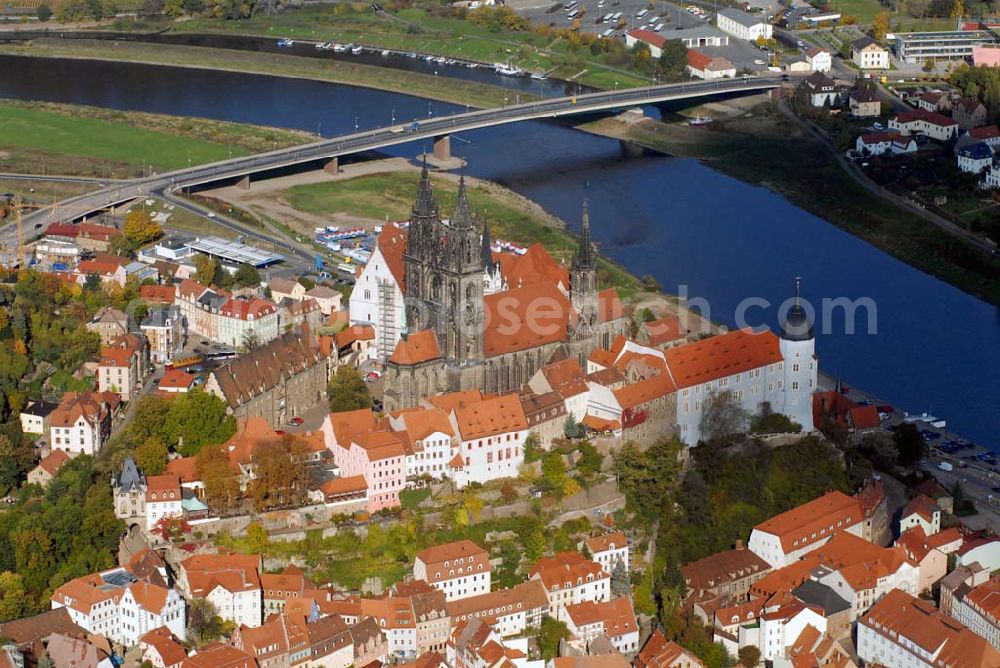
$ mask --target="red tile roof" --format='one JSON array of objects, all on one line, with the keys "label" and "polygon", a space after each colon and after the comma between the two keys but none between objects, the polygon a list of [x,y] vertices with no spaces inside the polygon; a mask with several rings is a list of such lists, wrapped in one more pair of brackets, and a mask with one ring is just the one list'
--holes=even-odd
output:
[{"label": "red tile roof", "polygon": [[778,338],[775,334],[769,331],[756,334],[746,330],[737,330],[717,336],[668,349],[665,354],[672,379],[678,388],[685,388],[782,361]]},{"label": "red tile roof", "polygon": [[628,35],[636,39],[650,44],[660,49],[666,42],[666,38],[655,32],[642,29],[635,29],[628,32]]},{"label": "red tile roof", "polygon": [[456,408],[454,412],[455,418],[461,437],[465,441],[517,431],[527,430],[528,426],[521,403],[516,394],[508,394],[502,396],[488,399],[468,406]]},{"label": "red tile roof", "polygon": [[159,389],[190,389],[195,379],[195,376],[180,369],[173,369],[166,372],[159,383]]},{"label": "red tile roof", "polygon": [[625,318],[625,311],[616,288],[612,287],[600,291],[598,295],[599,304],[598,307],[598,320],[603,323]]},{"label": "red tile roof", "polygon": [[863,515],[859,502],[855,499],[839,491],[833,491],[771,518],[757,525],[754,529],[779,537],[783,550],[787,553],[818,541],[824,541],[839,532],[862,521]]},{"label": "red tile roof", "polygon": [[550,343],[565,341],[569,325],[575,318],[569,299],[554,283],[542,282],[488,295],[483,299],[487,322],[484,333],[484,352],[487,357],[538,347]]},{"label": "red tile roof", "polygon": [[176,290],[174,286],[170,285],[142,285],[139,290],[140,296],[149,301],[168,303],[174,303]]},{"label": "red tile roof", "polygon": [[434,331],[429,329],[413,333],[399,339],[389,361],[394,364],[403,365],[414,365],[442,358]]},{"label": "red tile roof", "polygon": [[403,258],[407,243],[408,232],[400,228],[394,222],[384,226],[377,240],[377,246],[381,253],[391,274],[396,281],[401,291],[405,292],[405,268]]},{"label": "red tile roof", "polygon": [[941,127],[957,126],[957,122],[951,118],[935,112],[931,112],[920,108],[897,115],[893,120],[900,124],[908,124],[913,122],[922,121]]},{"label": "red tile roof", "polygon": [[563,289],[568,289],[570,280],[568,272],[564,266],[556,262],[540,243],[530,245],[522,256],[515,253],[492,253],[493,260],[501,264],[501,273],[509,288],[515,288],[540,282],[550,282],[562,285]]},{"label": "red tile roof", "polygon": [[970,129],[968,133],[970,137],[978,141],[1000,138],[1000,130],[997,125],[990,125]]},{"label": "red tile roof", "polygon": [[230,298],[220,307],[219,311],[220,315],[246,321],[254,319],[259,319],[265,316],[275,313],[277,309],[275,304],[269,300],[261,298],[243,299]]}]

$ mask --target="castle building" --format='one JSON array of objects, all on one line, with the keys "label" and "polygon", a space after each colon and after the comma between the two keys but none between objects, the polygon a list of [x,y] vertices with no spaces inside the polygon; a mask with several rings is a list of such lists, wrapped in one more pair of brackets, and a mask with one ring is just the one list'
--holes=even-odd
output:
[{"label": "castle building", "polygon": [[501,264],[494,259],[489,229],[471,211],[463,179],[460,183],[456,206],[450,219],[442,219],[425,167],[422,173],[403,252],[404,333],[389,357],[385,377],[385,406],[388,411],[418,406],[421,399],[438,393],[476,388],[492,393],[504,393],[520,389],[559,349],[585,366],[588,353],[626,332],[626,319],[616,290],[597,290],[596,254],[590,239],[589,217],[585,203],[581,243],[572,263],[569,294],[563,293],[561,282],[543,280],[504,286]]}]

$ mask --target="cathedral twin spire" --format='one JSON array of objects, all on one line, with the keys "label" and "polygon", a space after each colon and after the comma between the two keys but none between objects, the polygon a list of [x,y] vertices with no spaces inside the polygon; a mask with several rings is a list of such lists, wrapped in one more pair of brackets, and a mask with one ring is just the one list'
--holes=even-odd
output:
[{"label": "cathedral twin spire", "polygon": [[594,269],[596,265],[594,252],[590,234],[589,205],[588,200],[584,198],[582,217],[582,227],[580,243],[577,251],[573,259],[573,270]]}]

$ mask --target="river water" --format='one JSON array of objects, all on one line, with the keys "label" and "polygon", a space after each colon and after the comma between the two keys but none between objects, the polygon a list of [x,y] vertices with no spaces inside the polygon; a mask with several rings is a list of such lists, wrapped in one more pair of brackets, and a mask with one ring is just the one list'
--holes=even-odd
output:
[{"label": "river water", "polygon": [[[868,334],[864,309],[859,310],[856,334],[847,334],[842,317],[818,323],[817,351],[822,369],[912,412],[931,411],[948,419],[949,428],[993,449],[1000,447],[1000,314],[996,308],[899,261],[793,205],[766,189],[745,184],[690,160],[651,155],[624,159],[617,141],[592,136],[555,123],[527,122],[466,133],[452,140],[453,152],[469,160],[469,174],[503,183],[578,227],[582,197],[589,196],[594,234],[602,251],[638,275],[653,274],[666,291],[707,300],[712,319],[734,325],[739,304],[748,298],[766,299],[773,306],[749,310],[747,323],[775,325],[778,306],[794,292],[794,276],[802,276],[804,296],[818,307],[824,298],[871,299],[877,308],[877,333]],[[115,63],[36,60],[0,56],[0,97],[45,100],[281,126],[334,135],[399,120],[452,113],[459,108],[408,96],[342,85],[250,75]],[[385,153],[410,157],[425,147],[405,144]]]}]

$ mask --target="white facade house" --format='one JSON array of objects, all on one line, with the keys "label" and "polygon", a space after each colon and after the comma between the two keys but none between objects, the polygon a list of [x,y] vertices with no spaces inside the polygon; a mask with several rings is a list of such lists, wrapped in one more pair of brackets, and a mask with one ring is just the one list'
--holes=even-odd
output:
[{"label": "white facade house", "polygon": [[416,555],[414,565],[414,578],[428,583],[445,594],[446,601],[458,600],[488,593],[491,589],[491,565],[488,552],[471,541],[462,540],[425,549]]},{"label": "white facade house", "polygon": [[958,123],[951,118],[935,112],[929,112],[923,109],[916,109],[912,111],[902,113],[890,119],[888,123],[888,128],[904,135],[911,135],[922,134],[939,141],[948,141],[957,137],[959,128]]},{"label": "white facade house", "polygon": [[630,552],[628,539],[619,531],[588,538],[584,541],[593,561],[597,563],[608,573],[613,573],[618,563],[621,562],[627,574],[630,567]]},{"label": "white facade house", "polygon": [[830,52],[824,49],[813,47],[808,50],[806,54],[806,61],[809,65],[812,71],[824,72],[829,72],[832,67],[832,57]]},{"label": "white facade house", "polygon": [[406,444],[406,478],[410,480],[423,476],[429,476],[435,479],[440,479],[448,475],[450,462],[459,446],[447,413],[437,409],[417,409],[409,411],[404,411],[395,416],[390,416],[390,427],[395,432],[405,432],[408,437]]},{"label": "white facade house", "polygon": [[750,41],[755,41],[760,37],[771,40],[773,33],[773,26],[765,21],[763,15],[752,15],[734,8],[720,9],[717,15],[717,28],[739,39]]},{"label": "white facade house", "polygon": [[833,491],[771,518],[754,527],[747,545],[748,549],[775,568],[781,568],[798,561],[801,557],[825,544],[838,532],[843,531],[861,537],[865,521],[864,514],[858,500],[838,491]]},{"label": "white facade house", "polygon": [[404,276],[403,252],[406,246],[407,232],[395,224],[387,224],[379,235],[375,250],[359,276],[351,293],[349,308],[351,323],[372,325],[376,334],[375,343],[369,350],[377,358],[386,358],[391,355],[401,334],[405,331]]},{"label": "white facade house", "polygon": [[237,626],[259,627],[263,620],[263,590],[260,577],[261,561],[259,555],[248,555],[230,554],[226,555],[202,554],[185,559],[181,564],[177,587],[189,597],[205,598],[212,602],[221,618],[232,622]]},{"label": "white facade house", "polygon": [[883,70],[889,68],[889,54],[888,50],[882,47],[869,37],[864,37],[855,41],[852,45],[852,61],[861,69],[879,69]]},{"label": "white facade house", "polygon": [[565,606],[565,619],[568,629],[575,639],[585,644],[600,636],[605,636],[620,653],[625,654],[636,653],[639,649],[639,627],[629,597],[623,597],[598,603],[588,602]]},{"label": "white facade house", "polygon": [[[795,316],[793,327],[786,326],[780,338],[771,332],[755,333],[739,330],[668,349],[666,353],[668,367],[678,388],[676,413],[680,439],[686,444],[695,445],[701,437],[700,424],[705,403],[725,391],[748,413],[756,414],[766,402],[774,412],[783,414],[802,426],[802,432],[813,432],[812,395],[817,386],[818,364],[814,349],[815,339],[803,313]],[[709,359],[729,361],[707,366],[702,361]],[[687,369],[697,369],[698,373],[686,373]]]},{"label": "white facade house", "polygon": [[500,478],[517,478],[524,459],[524,444],[529,432],[528,425],[522,406],[516,394],[508,394],[453,409],[450,418],[454,432],[458,435],[460,447],[451,462],[452,476],[457,487],[461,488],[473,482],[483,483]]},{"label": "white facade house", "polygon": [[957,154],[957,165],[960,171],[968,173],[981,174],[992,166],[994,158],[993,150],[986,142],[978,142],[962,147]]},{"label": "white facade house", "polygon": [[831,571],[819,577],[819,583],[826,585],[852,605],[852,620],[860,617],[891,590],[898,589],[915,596],[919,593],[919,566],[907,560],[896,561],[889,559],[881,559],[873,563],[862,563]]},{"label": "white facade house", "polygon": [[100,452],[105,441],[110,435],[113,413],[118,407],[120,400],[119,396],[108,393],[88,392],[79,393],[67,392],[58,407],[49,414],[49,427],[50,447],[62,450],[70,454],[82,454],[95,455]]},{"label": "white facade house", "polygon": [[909,668],[930,668],[940,666],[1000,666],[1000,652],[983,638],[937,609],[932,602],[920,599],[900,590],[892,590],[880,600],[857,624],[857,655],[867,665],[899,666]]},{"label": "white facade house", "polygon": [[806,626],[811,626],[822,633],[826,633],[827,621],[821,610],[814,609],[798,601],[772,609],[766,609],[760,618],[759,648],[761,652],[761,658],[768,662],[785,656],[787,648],[796,641]]},{"label": "white facade house", "polygon": [[543,557],[531,569],[529,578],[540,580],[545,589],[549,604],[548,615],[562,621],[566,621],[565,606],[588,602],[596,603],[610,600],[610,575],[600,565],[577,552],[560,552],[551,557]]},{"label": "white facade house", "polygon": [[136,645],[145,633],[159,627],[166,627],[178,638],[184,640],[186,631],[186,602],[175,590],[139,580],[126,569],[121,567],[71,580],[57,588],[51,596],[51,609],[66,608],[72,621],[89,632],[102,635],[129,648]]},{"label": "white facade house", "polygon": [[981,185],[984,189],[989,189],[1000,188],[1000,165],[997,165],[990,168],[984,173]]}]

